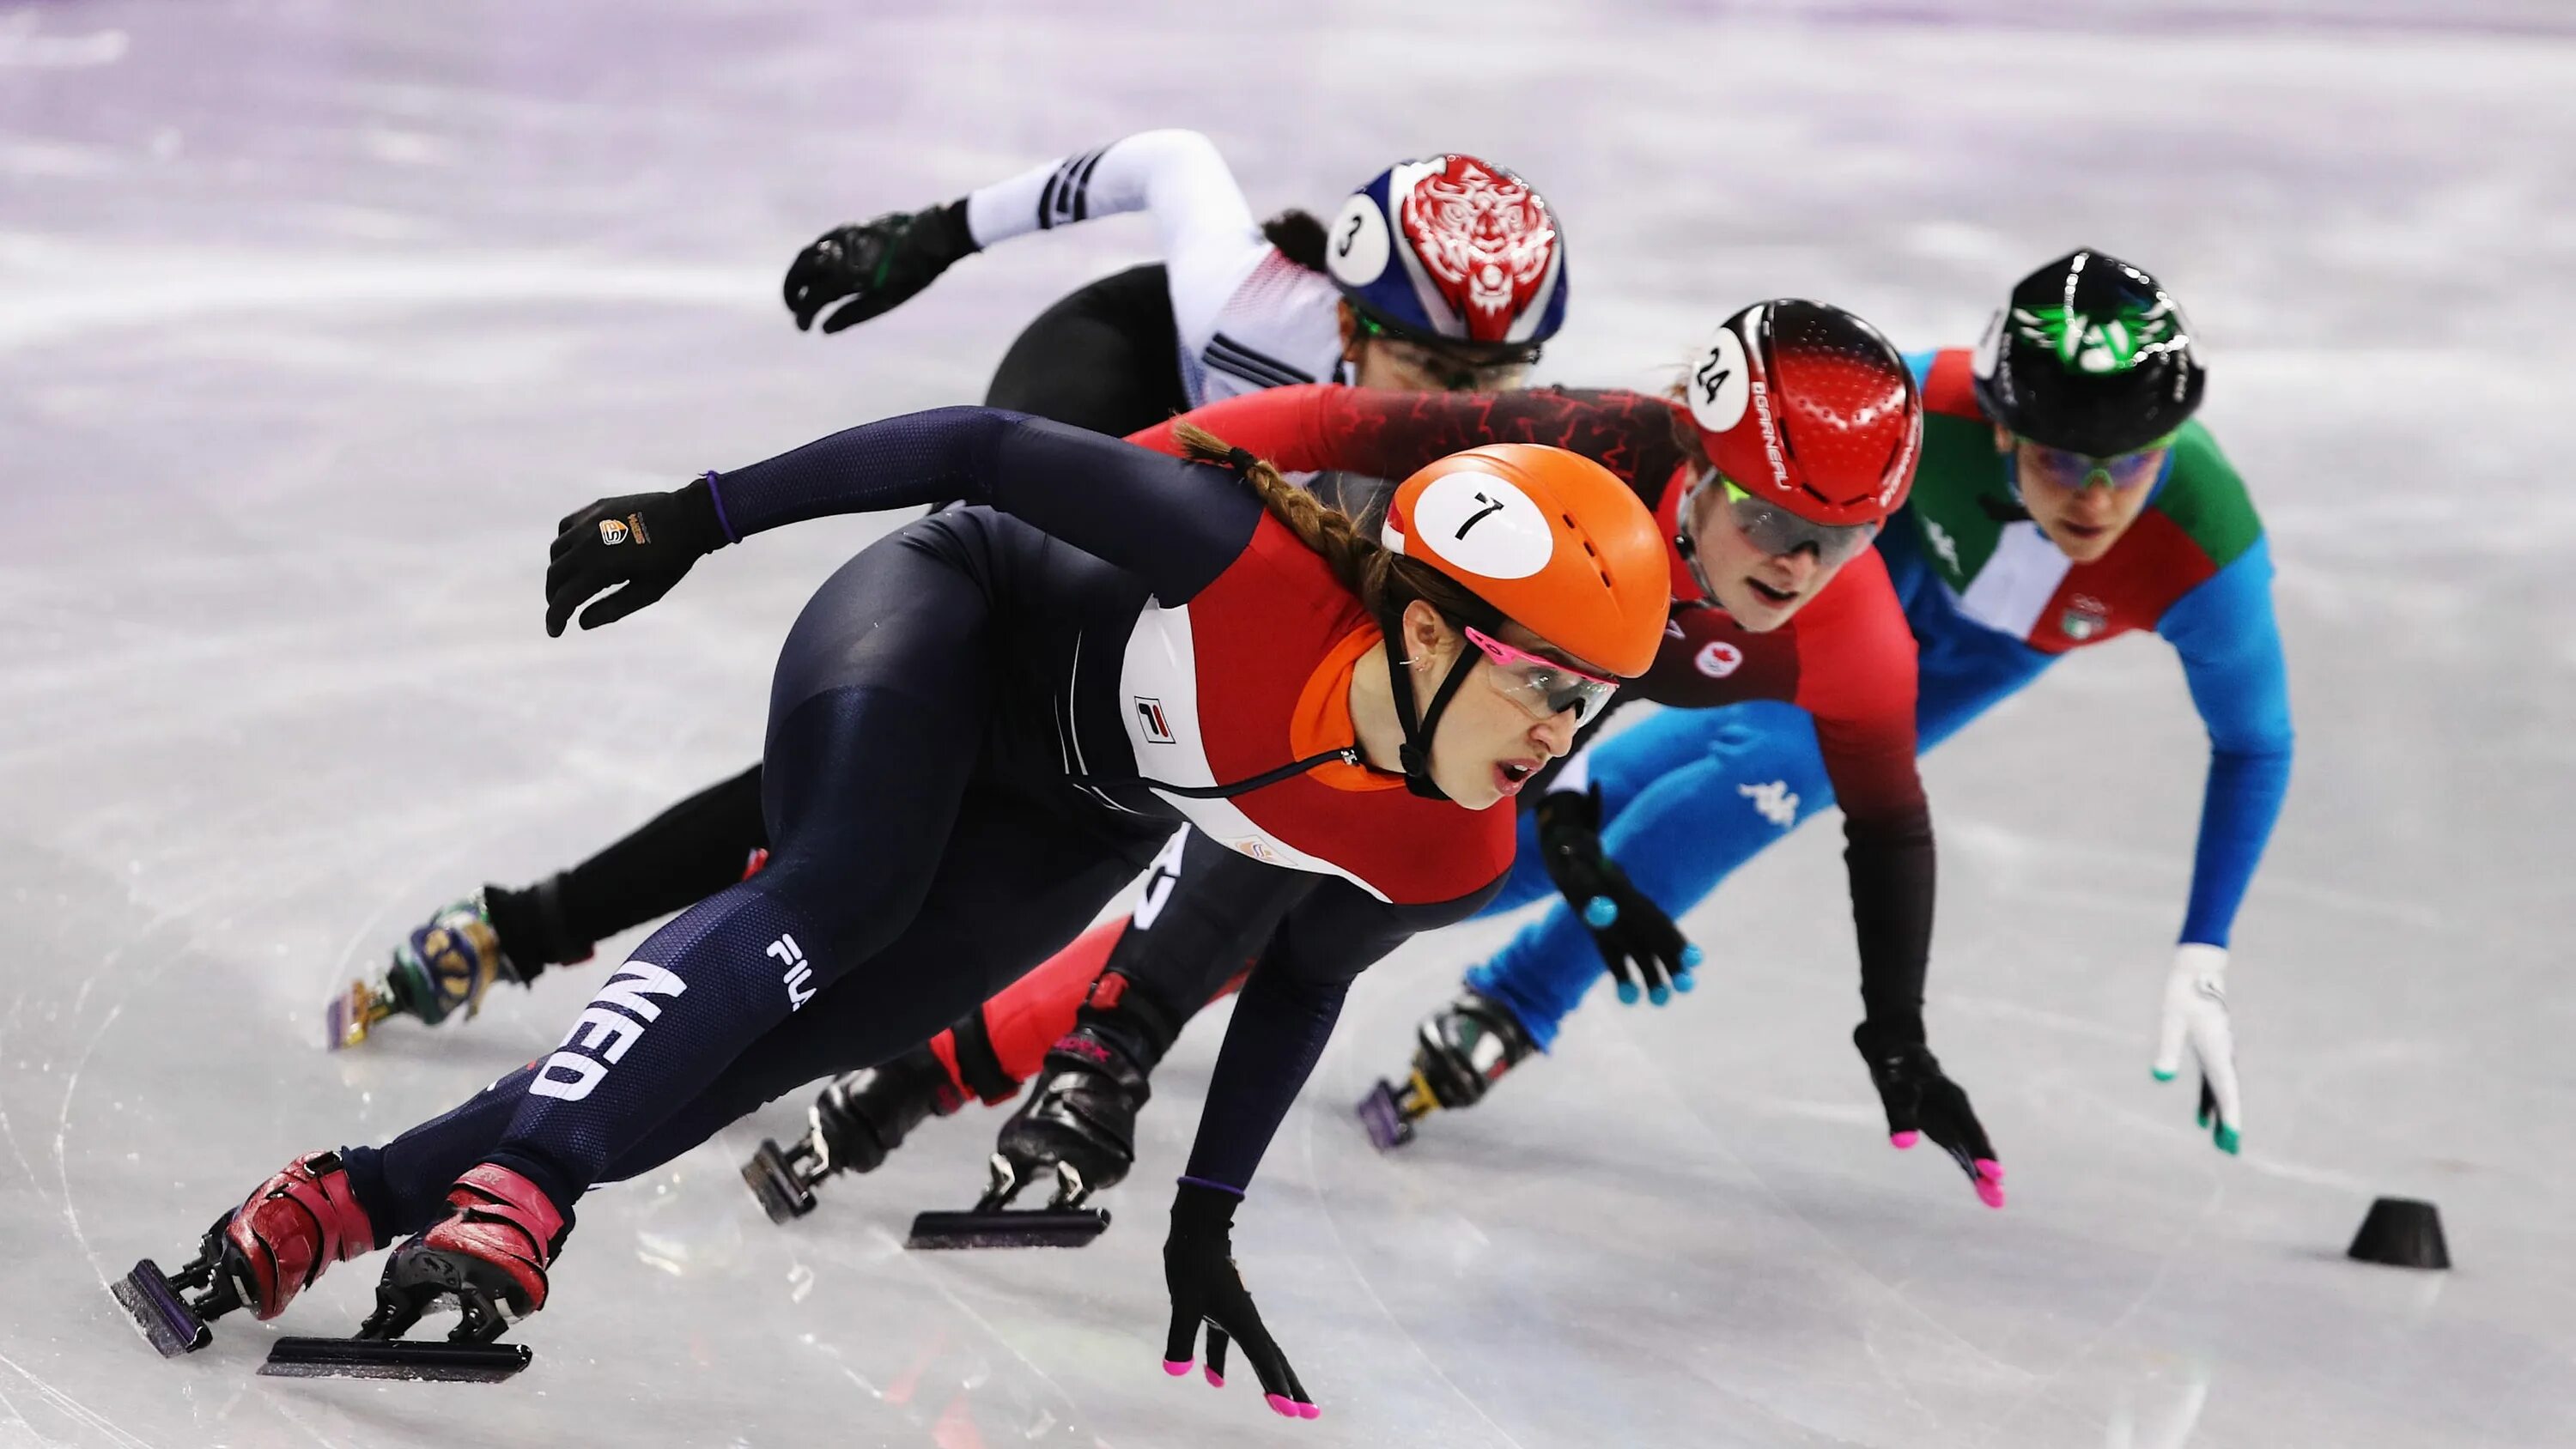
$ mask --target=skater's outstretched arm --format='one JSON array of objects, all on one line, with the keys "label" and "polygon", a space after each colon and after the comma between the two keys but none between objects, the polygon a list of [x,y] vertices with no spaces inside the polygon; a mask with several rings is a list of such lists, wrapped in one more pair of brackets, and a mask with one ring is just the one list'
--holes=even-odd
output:
[{"label": "skater's outstretched arm", "polygon": [[1377,478],[1402,479],[1434,460],[1465,449],[1497,443],[1536,443],[1562,447],[1602,464],[1638,490],[1651,506],[1682,459],[1673,404],[1666,399],[1620,390],[1522,390],[1488,394],[1391,391],[1318,384],[1265,390],[1206,406],[1129,439],[1162,452],[1179,453],[1175,428],[1189,422],[1294,472],[1335,469]]},{"label": "skater's outstretched arm", "polygon": [[1211,140],[1194,130],[1162,128],[1048,162],[947,204],[912,213],[893,213],[827,232],[802,251],[786,276],[784,299],[803,331],[828,307],[821,330],[831,334],[879,315],[916,295],[958,260],[995,243],[1028,233],[1140,210],[1151,214],[1175,296],[1228,295],[1267,249],[1236,180]]},{"label": "skater's outstretched arm", "polygon": [[2293,739],[2284,657],[2270,599],[2271,563],[2265,541],[2258,537],[2244,552],[2169,608],[2157,626],[2182,657],[2188,686],[2209,734],[2211,751],[2188,908],[2164,997],[2154,1076],[2169,1081],[2179,1073],[2186,1045],[2203,1074],[2197,1117],[2221,1151],[2240,1150],[2243,1117],[2232,1030],[2224,995],[2231,926],[2285,799],[2291,771]]},{"label": "skater's outstretched arm", "polygon": [[1406,906],[1380,901],[1343,881],[1326,882],[1288,912],[1241,992],[1211,1083],[1188,1167],[1189,1176],[1239,1192],[1247,1186],[1286,1111],[1304,1084],[1333,1028],[1350,980],[1411,936],[1468,917],[1500,890],[1499,879],[1468,897],[1432,905]]},{"label": "skater's outstretched arm", "polygon": [[1173,1310],[1164,1351],[1165,1371],[1179,1376],[1191,1367],[1202,1325],[1206,1331],[1206,1376],[1221,1387],[1231,1345],[1240,1344],[1273,1410],[1285,1416],[1313,1418],[1319,1411],[1259,1315],[1236,1263],[1230,1237],[1233,1216],[1260,1158],[1331,1034],[1350,980],[1413,933],[1471,915],[1500,888],[1499,879],[1467,899],[1433,906],[1397,906],[1375,899],[1344,881],[1323,882],[1287,913],[1241,994],[1214,1072],[1187,1172],[1177,1189],[1164,1256]]},{"label": "skater's outstretched arm", "polygon": [[760,463],[703,478],[676,491],[604,499],[563,519],[547,575],[548,632],[558,636],[575,609],[605,590],[618,589],[581,613],[584,629],[614,621],[658,599],[703,555],[757,532],[827,515],[962,502],[989,505],[1138,576],[1166,606],[1187,602],[1241,554],[1264,513],[1261,500],[1226,470],[1161,455],[1086,431],[992,409],[952,406],[853,427]]},{"label": "skater's outstretched arm", "polygon": [[1215,144],[1201,132],[1177,128],[1147,131],[1036,168],[973,192],[965,201],[967,226],[980,247],[1039,230],[1140,211],[1150,215],[1175,294],[1229,294],[1267,247],[1241,189]]},{"label": "skater's outstretched arm", "polygon": [[2260,540],[2169,608],[2156,627],[2176,647],[2192,697],[2210,737],[2211,757],[2189,902],[2180,940],[2223,947],[2286,795],[2294,743],[2283,650],[2271,602],[2272,563],[2265,540]]}]

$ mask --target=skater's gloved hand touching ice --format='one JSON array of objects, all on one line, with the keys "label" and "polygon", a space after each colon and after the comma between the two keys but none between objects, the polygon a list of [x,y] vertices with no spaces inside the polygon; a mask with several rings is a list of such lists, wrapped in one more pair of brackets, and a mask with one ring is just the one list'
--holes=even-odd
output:
[{"label": "skater's gloved hand touching ice", "polygon": [[580,627],[589,630],[624,617],[663,597],[701,556],[724,546],[729,539],[718,513],[710,475],[673,492],[639,494],[601,500],[562,519],[545,580],[548,635],[558,638],[576,609],[605,590],[617,589],[581,612]]},{"label": "skater's gloved hand touching ice", "polygon": [[964,200],[916,213],[897,212],[829,231],[801,251],[785,276],[783,295],[800,331],[810,330],[818,313],[841,302],[822,323],[826,335],[882,315],[924,289],[954,262],[980,249],[967,228]]},{"label": "skater's gloved hand touching ice", "polygon": [[1284,1417],[1313,1419],[1321,1415],[1262,1322],[1233,1259],[1230,1243],[1231,1218],[1242,1197],[1231,1189],[1186,1178],[1181,1181],[1171,1214],[1171,1230],[1164,1249],[1167,1283],[1173,1308],[1164,1356],[1165,1372],[1178,1377],[1190,1369],[1200,1324],[1207,1325],[1206,1379],[1210,1384],[1223,1387],[1229,1341],[1239,1344],[1255,1370],[1270,1408]]},{"label": "skater's gloved hand touching ice", "polygon": [[2187,1043],[2202,1074],[2197,1114],[2198,1126],[2211,1130],[2215,1146],[2230,1154],[2239,1153],[2242,1127],[2240,1089],[2234,1058],[2232,1030],[2224,993],[2224,975],[2229,953],[2223,947],[2187,942],[2178,947],[2163,996],[2160,1042],[2152,1072],[2158,1081],[2171,1081],[2180,1073],[2182,1049]]},{"label": "skater's gloved hand touching ice", "polygon": [[2003,1169],[1962,1088],[1948,1078],[1924,1042],[1919,1022],[1892,1023],[1864,1021],[1854,1032],[1854,1043],[1865,1059],[1887,1115],[1891,1145],[1901,1150],[1911,1148],[1920,1134],[1944,1149],[1965,1172],[1981,1200],[1994,1209],[2004,1207]]},{"label": "skater's gloved hand touching ice", "polygon": [[1693,989],[1692,973],[1703,958],[1699,948],[1686,942],[1668,915],[1631,883],[1623,870],[1604,853],[1599,833],[1601,810],[1597,786],[1582,791],[1564,790],[1548,793],[1535,809],[1543,866],[1568,903],[1585,924],[1616,982],[1620,1001],[1632,1005],[1643,995],[1662,1006],[1673,992]]}]

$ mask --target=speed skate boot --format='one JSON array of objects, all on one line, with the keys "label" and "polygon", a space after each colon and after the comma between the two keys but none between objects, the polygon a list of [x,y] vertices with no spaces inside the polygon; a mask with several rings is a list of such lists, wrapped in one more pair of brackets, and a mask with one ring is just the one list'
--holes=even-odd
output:
[{"label": "speed skate boot", "polygon": [[394,1250],[378,1288],[376,1310],[359,1329],[360,1340],[398,1340],[436,1300],[453,1296],[463,1317],[448,1339],[455,1344],[487,1344],[514,1322],[541,1309],[547,1299],[549,1269],[571,1229],[571,1214],[553,1204],[532,1182],[511,1169],[485,1162],[462,1173],[447,1195],[448,1216]]},{"label": "speed skate boot", "polygon": [[1472,989],[1419,1024],[1412,1070],[1402,1086],[1383,1080],[1358,1104],[1357,1113],[1380,1151],[1410,1143],[1414,1135],[1413,1124],[1434,1110],[1464,1108],[1478,1102],[1496,1081],[1538,1049],[1509,1007]]},{"label": "speed skate boot", "polygon": [[362,1044],[377,1024],[395,1015],[409,1015],[436,1026],[461,1009],[468,1020],[478,1013],[484,994],[497,979],[523,984],[530,978],[503,951],[482,891],[446,906],[394,948],[387,969],[377,978],[355,980],[326,1010],[327,1045],[335,1051]]},{"label": "speed skate boot", "polygon": [[872,1172],[927,1118],[954,1114],[970,1098],[935,1052],[925,1044],[879,1066],[844,1075],[827,1085],[808,1108],[808,1132],[784,1149],[767,1138],[740,1171],[772,1222],[784,1223],[811,1212],[816,1205],[814,1187],[834,1172]]},{"label": "speed skate boot", "polygon": [[[1151,1097],[1147,1079],[1175,1038],[1182,1019],[1122,974],[1108,971],[1096,980],[1073,1028],[1047,1050],[1028,1101],[1004,1124],[989,1162],[987,1191],[969,1212],[927,1212],[915,1217],[909,1247],[1081,1246],[1106,1229],[1107,1213],[1086,1206],[1091,1196],[1121,1182],[1133,1165],[1136,1115]],[[1043,1209],[1007,1211],[1009,1203],[1032,1183],[1052,1177],[1052,1198]]]},{"label": "speed skate boot", "polygon": [[165,1274],[148,1258],[112,1288],[156,1348],[166,1356],[192,1351],[212,1341],[206,1321],[246,1306],[261,1320],[273,1319],[330,1265],[373,1251],[376,1234],[335,1151],[299,1158],[258,1187],[240,1207],[220,1216],[204,1235],[197,1257],[174,1274]]}]

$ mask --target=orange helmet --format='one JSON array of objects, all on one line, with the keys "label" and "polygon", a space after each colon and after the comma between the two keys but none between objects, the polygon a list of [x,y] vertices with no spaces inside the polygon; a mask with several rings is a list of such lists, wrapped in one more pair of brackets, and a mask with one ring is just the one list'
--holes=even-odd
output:
[{"label": "orange helmet", "polygon": [[1644,674],[1659,649],[1670,604],[1669,565],[1653,516],[1631,488],[1601,464],[1559,447],[1497,443],[1434,460],[1400,484],[1386,510],[1381,540],[1392,551],[1431,565],[1555,647],[1626,678]]}]

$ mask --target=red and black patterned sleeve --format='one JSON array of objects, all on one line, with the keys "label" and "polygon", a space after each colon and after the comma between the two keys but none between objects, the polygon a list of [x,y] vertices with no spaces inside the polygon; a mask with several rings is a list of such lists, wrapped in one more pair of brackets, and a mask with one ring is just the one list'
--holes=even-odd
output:
[{"label": "red and black patterned sleeve", "polygon": [[1496,443],[1537,443],[1558,446],[1598,461],[1629,482],[1652,507],[1682,456],[1674,404],[1662,398],[1620,390],[1523,390],[1490,394],[1397,392],[1321,384],[1271,389],[1216,403],[1134,435],[1128,441],[1176,454],[1173,428],[1186,421],[1293,472],[1335,470],[1400,481],[1431,461],[1466,449]]},{"label": "red and black patterned sleeve", "polygon": [[1813,715],[1824,765],[1845,816],[1846,861],[1867,1019],[1918,1042],[1935,902],[1936,850],[1928,803],[1916,762],[1916,646],[1878,555],[1871,550],[1855,561],[1796,623],[1801,669],[1795,702]]}]

